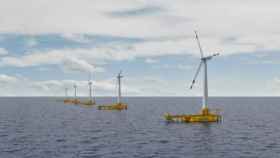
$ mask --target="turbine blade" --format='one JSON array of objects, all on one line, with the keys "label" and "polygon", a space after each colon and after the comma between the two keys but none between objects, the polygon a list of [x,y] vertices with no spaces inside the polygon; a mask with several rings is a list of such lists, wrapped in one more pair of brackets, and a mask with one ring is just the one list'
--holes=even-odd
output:
[{"label": "turbine blade", "polygon": [[214,57],[219,55],[219,53],[215,53],[215,54],[207,56],[208,57],[204,57],[204,59],[209,60],[213,58]]},{"label": "turbine blade", "polygon": [[219,55],[219,53],[215,53],[215,54],[210,55],[207,57],[205,58],[211,58]]},{"label": "turbine blade", "polygon": [[198,68],[193,79],[191,84],[190,89],[192,89],[194,84],[195,84],[196,79],[199,73],[203,62],[201,61],[199,64]]},{"label": "turbine blade", "polygon": [[198,45],[201,57],[202,59],[203,57],[203,52],[199,39],[197,31],[194,31],[196,36],[196,40]]}]

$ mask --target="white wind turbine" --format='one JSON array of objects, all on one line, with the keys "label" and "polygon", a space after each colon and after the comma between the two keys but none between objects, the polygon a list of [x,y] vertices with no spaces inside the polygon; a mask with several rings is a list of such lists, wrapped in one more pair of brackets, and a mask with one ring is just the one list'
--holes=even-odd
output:
[{"label": "white wind turbine", "polygon": [[203,102],[202,109],[208,109],[208,86],[207,69],[207,62],[213,58],[214,57],[219,55],[219,53],[216,53],[212,55],[206,56],[205,57],[199,40],[198,34],[195,30],[195,38],[196,38],[200,53],[201,56],[199,65],[194,77],[194,78],[191,84],[190,89],[192,89],[194,84],[195,84],[196,79],[200,71],[202,66],[203,66],[204,75],[203,80]]},{"label": "white wind turbine", "polygon": [[89,77],[88,83],[89,89],[89,100],[91,104],[93,101],[93,91],[92,84],[93,84],[91,79],[93,78],[91,77],[92,75],[90,72]]},{"label": "white wind turbine", "polygon": [[75,84],[73,85],[74,89],[74,97],[76,101],[77,99],[77,85]]},{"label": "white wind turbine", "polygon": [[68,98],[68,88],[65,88],[65,97]]},{"label": "white wind turbine", "polygon": [[122,71],[120,71],[117,77],[118,83],[118,94],[117,103],[119,103],[120,105],[121,101],[121,78],[124,76],[121,75]]}]

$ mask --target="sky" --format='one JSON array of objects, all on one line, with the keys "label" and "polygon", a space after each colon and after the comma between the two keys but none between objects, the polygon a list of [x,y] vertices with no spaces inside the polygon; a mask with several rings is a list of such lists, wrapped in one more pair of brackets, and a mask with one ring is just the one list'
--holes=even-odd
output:
[{"label": "sky", "polygon": [[194,30],[198,31],[202,47],[205,55],[220,53],[220,55],[208,62],[209,96],[278,96],[280,92],[280,35],[279,0],[210,0],[72,0],[0,0],[0,96],[63,96],[65,87],[69,89],[69,95],[73,95],[73,85],[77,83],[79,96],[88,96],[88,81],[91,73],[94,89],[94,95],[99,96],[116,96],[116,75],[121,69],[124,77],[122,81],[124,96],[202,96],[201,72],[193,89],[189,89],[192,79],[200,61],[199,51],[195,38]]}]

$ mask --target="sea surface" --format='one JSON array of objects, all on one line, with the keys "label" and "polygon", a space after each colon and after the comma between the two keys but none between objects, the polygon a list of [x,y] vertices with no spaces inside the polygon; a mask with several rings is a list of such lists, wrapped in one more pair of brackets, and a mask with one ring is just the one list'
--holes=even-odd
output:
[{"label": "sea surface", "polygon": [[[88,108],[80,106],[63,104],[62,98],[38,98],[0,98],[0,158],[120,158],[179,158],[183,157],[190,158],[280,158],[280,98],[268,97],[261,98],[261,97],[244,98],[232,97],[220,97],[210,98],[209,104],[213,108],[218,108],[222,109],[223,121],[219,123],[204,124],[166,123],[162,116],[166,111],[174,114],[195,113],[200,110],[201,98],[167,97],[134,97],[124,98],[124,100],[129,106],[127,111],[99,111],[95,108]],[[97,98],[97,103],[101,104],[108,103],[116,100],[113,98]]]}]

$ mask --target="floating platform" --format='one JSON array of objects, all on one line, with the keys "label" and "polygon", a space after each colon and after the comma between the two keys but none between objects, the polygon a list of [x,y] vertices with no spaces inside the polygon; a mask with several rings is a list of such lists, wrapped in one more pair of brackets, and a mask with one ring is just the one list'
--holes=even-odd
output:
[{"label": "floating platform", "polygon": [[188,114],[176,115],[172,115],[168,113],[167,112],[164,116],[166,120],[166,121],[171,122],[178,122],[191,123],[202,122],[200,123],[215,122],[220,122],[222,120],[222,116],[219,114],[217,109],[216,113],[211,113],[209,109],[207,108],[204,109],[202,109],[200,114]]},{"label": "floating platform", "polygon": [[72,100],[70,99],[64,99],[64,102],[65,104],[70,103],[68,104],[72,103]]},{"label": "floating platform", "polygon": [[90,100],[86,102],[81,102],[81,104],[87,106],[91,106],[96,105],[95,101]]},{"label": "floating platform", "polygon": [[117,104],[106,105],[102,105],[98,106],[98,110],[127,110],[128,107],[127,104],[123,103],[115,103]]},{"label": "floating platform", "polygon": [[66,104],[80,104],[81,103],[80,100],[76,99],[65,99],[64,102]]}]

